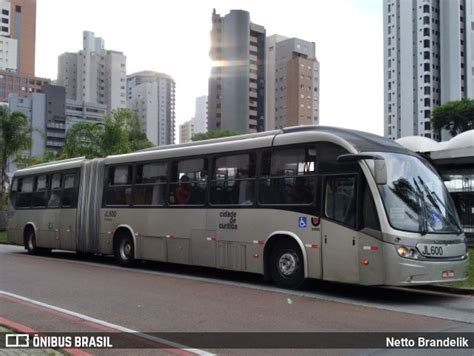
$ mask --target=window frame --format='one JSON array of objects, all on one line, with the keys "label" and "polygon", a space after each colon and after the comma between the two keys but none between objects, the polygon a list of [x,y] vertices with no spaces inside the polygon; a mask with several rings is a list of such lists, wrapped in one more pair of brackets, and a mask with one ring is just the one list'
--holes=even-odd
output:
[{"label": "window frame", "polygon": [[[54,173],[50,173],[50,197],[53,192],[59,191],[59,201],[58,205],[52,206],[50,207],[48,204],[47,209],[61,209],[62,207],[63,186],[63,176],[62,172],[52,172]],[[53,177],[55,174],[59,174],[60,178],[60,188],[58,189],[54,189],[53,191],[52,187]]]},{"label": "window frame", "polygon": [[[41,209],[48,208],[48,203],[50,196],[51,188],[50,190],[51,184],[51,174],[49,173],[42,173],[44,174],[39,174],[34,176],[33,185],[33,189],[30,207],[33,209]],[[40,194],[44,194],[42,193],[46,193],[46,204],[44,205],[34,205],[33,203],[35,198],[35,194],[37,196]],[[47,181],[46,182],[46,189],[44,190],[38,190],[38,179],[43,176],[46,176]]]},{"label": "window frame", "polygon": [[[348,172],[346,173],[341,173],[327,174],[321,175],[321,186],[322,184],[321,193],[321,217],[324,219],[353,230],[357,231],[361,230],[361,214],[359,210],[361,202],[361,186],[360,188],[361,181],[360,172]],[[355,179],[354,190],[355,188],[355,213],[354,226],[349,225],[341,221],[336,220],[326,215],[326,183],[328,178],[342,178],[344,177],[354,177]]]},{"label": "window frame", "polygon": [[[209,172],[212,172],[212,168],[211,166],[212,160],[212,156],[198,155],[194,156],[189,156],[173,157],[168,160],[168,174],[166,202],[166,206],[170,208],[189,208],[202,207],[209,208],[209,193],[210,185]],[[175,191],[180,182],[178,177],[176,182],[174,179],[172,181],[174,165],[179,165],[179,162],[186,161],[194,160],[198,160],[202,159],[204,164],[204,169],[206,169],[208,173],[205,183],[204,196],[204,202],[197,204],[180,204],[176,202],[172,203],[170,202],[171,192],[171,187],[176,186]],[[194,180],[190,180],[188,184],[195,183],[199,183],[199,181]]]},{"label": "window frame", "polygon": [[[136,162],[122,162],[117,164],[105,165],[104,168],[104,182],[102,194],[103,194],[102,201],[102,208],[129,208],[133,206],[133,188],[135,177],[135,170]],[[110,185],[110,169],[125,166],[131,167],[131,175],[130,184],[124,184]],[[126,187],[130,186],[130,202],[127,204],[107,204],[107,195],[109,191],[117,188]]]},{"label": "window frame", "polygon": [[[79,191],[78,193],[80,175],[76,170],[72,171],[71,170],[61,171],[61,198],[60,203],[61,209],[77,208],[78,199],[79,195],[78,197]],[[64,201],[65,181],[66,183],[65,175],[72,175],[70,174],[74,174],[74,184],[73,188],[68,188],[66,189],[71,189],[73,190],[74,198],[74,203],[71,205],[64,205]]]},{"label": "window frame", "polygon": [[[62,170],[54,171],[50,171],[34,174],[28,175],[16,176],[12,179],[17,179],[18,181],[22,179],[29,178],[33,178],[33,189],[31,193],[31,200],[29,206],[21,207],[18,206],[18,197],[21,192],[18,192],[18,182],[17,185],[17,191],[15,191],[15,204],[13,205],[15,209],[25,210],[32,209],[30,210],[53,209],[76,209],[78,204],[79,193],[79,189],[81,177],[81,168],[73,168],[71,169]],[[60,174],[61,178],[60,200],[60,204],[57,206],[51,206],[51,207],[46,204],[46,206],[33,206],[33,195],[36,191],[36,186],[38,177],[45,175],[49,177],[48,187],[47,191],[49,197],[48,202],[52,192],[51,186],[52,184],[52,176],[55,174]],[[70,206],[63,205],[64,182],[64,178],[63,178],[65,174],[74,174],[75,176],[73,191],[74,197],[74,204]]]},{"label": "window frame", "polygon": [[[302,143],[278,146],[274,146],[260,150],[257,165],[257,178],[256,176],[257,195],[256,199],[258,207],[308,207],[317,205],[318,179],[319,175],[319,161],[320,151],[317,145],[318,142],[310,142],[308,143]],[[260,185],[262,180],[267,179],[279,179],[290,178],[294,179],[300,177],[307,177],[312,178],[313,187],[312,188],[313,198],[311,202],[307,203],[289,203],[287,204],[261,203],[261,189]],[[270,153],[272,156],[274,152],[296,149],[302,149],[300,148],[306,149],[311,148],[316,150],[316,154],[314,164],[314,172],[310,174],[301,176],[295,175],[287,176],[289,175],[275,176],[268,175],[262,176],[263,163],[264,154]],[[271,172],[271,160],[270,162],[270,174]]]},{"label": "window frame", "polygon": [[[131,198],[131,206],[134,208],[150,208],[163,207],[167,206],[168,195],[169,173],[170,175],[169,169],[170,165],[168,160],[154,160],[150,161],[142,161],[134,163],[133,166]],[[140,166],[153,165],[151,164],[165,165],[166,173],[166,181],[157,183],[136,183],[137,177],[137,167]],[[136,187],[154,186],[157,185],[164,186],[163,198],[163,204],[135,204],[135,191]]]},{"label": "window frame", "polygon": [[[257,185],[260,168],[259,161],[260,163],[261,152],[254,149],[248,149],[250,150],[238,151],[233,151],[221,152],[217,154],[210,156],[210,160],[209,165],[211,174],[208,180],[208,193],[207,206],[211,208],[217,208],[221,207],[225,208],[229,207],[236,208],[254,208],[257,206],[258,196],[258,192]],[[225,182],[248,181],[253,181],[253,198],[251,204],[245,204],[231,203],[227,204],[221,203],[215,204],[211,202],[211,198],[212,184],[219,181],[215,178],[216,168],[216,163],[217,159],[225,157],[234,156],[238,156],[241,155],[248,155],[249,159],[249,167],[252,160],[252,154],[254,159],[255,167],[255,174],[253,178],[227,179],[221,180]]]},{"label": "window frame", "polygon": [[[23,175],[25,176],[18,177],[17,189],[16,194],[15,209],[20,209],[24,210],[31,209],[32,207],[32,199],[34,190],[35,176],[36,175]],[[29,203],[29,205],[25,206],[18,206],[18,201],[20,197],[25,194],[29,194],[31,195]],[[32,188],[31,192],[23,192],[23,181],[28,178],[32,178]],[[18,191],[18,187],[20,183],[21,180],[21,185],[22,191]]]},{"label": "window frame", "polygon": [[[171,167],[174,161],[175,162],[197,159],[202,159],[207,163],[208,171],[210,171],[211,155],[206,156],[201,154],[200,155],[188,156],[184,156],[165,158],[151,159],[135,161],[127,161],[111,164],[106,164],[104,167],[104,176],[102,192],[102,208],[114,208],[118,209],[123,208],[146,209],[169,208],[184,208],[209,207],[208,201],[209,189],[209,177],[206,181],[205,196],[205,203],[197,205],[198,204],[173,204],[169,202],[170,190],[170,185],[177,183],[171,181]],[[135,205],[133,202],[133,194],[135,185],[139,186],[143,184],[136,184],[136,178],[137,166],[142,165],[153,164],[155,163],[162,164],[166,164],[167,170],[166,179],[166,183],[157,183],[165,186],[164,197],[164,204],[160,205]],[[106,193],[108,188],[109,178],[108,170],[112,167],[116,167],[119,166],[132,166],[131,199],[129,205],[108,205],[106,201]]]}]

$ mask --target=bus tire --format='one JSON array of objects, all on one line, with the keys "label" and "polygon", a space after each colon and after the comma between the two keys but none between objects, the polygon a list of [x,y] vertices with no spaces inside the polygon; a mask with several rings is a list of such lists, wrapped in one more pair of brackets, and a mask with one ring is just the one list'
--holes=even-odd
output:
[{"label": "bus tire", "polygon": [[133,240],[129,233],[123,232],[119,232],[116,243],[114,245],[114,253],[115,259],[117,263],[124,267],[129,267],[133,266],[135,261],[134,258],[134,245]]},{"label": "bus tire", "polygon": [[289,240],[282,240],[277,243],[272,250],[271,257],[271,268],[270,270],[271,276],[276,285],[283,288],[292,289],[296,289],[302,286],[305,280],[304,273],[304,259],[300,248],[296,242]]},{"label": "bus tire", "polygon": [[38,255],[40,251],[39,252],[39,248],[36,245],[36,240],[35,233],[32,229],[28,229],[28,230],[25,235],[25,248],[30,255]]}]

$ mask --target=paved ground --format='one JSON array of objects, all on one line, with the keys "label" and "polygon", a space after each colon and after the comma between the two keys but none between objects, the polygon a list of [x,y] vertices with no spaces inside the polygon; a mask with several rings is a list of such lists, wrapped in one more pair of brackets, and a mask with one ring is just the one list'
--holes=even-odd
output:
[{"label": "paved ground", "polygon": [[[304,291],[285,291],[264,283],[259,276],[188,267],[148,263],[134,269],[117,268],[110,258],[79,258],[75,254],[59,252],[49,257],[28,256],[21,247],[2,245],[0,249],[0,290],[5,292],[0,299],[0,317],[45,332],[67,332],[109,331],[116,327],[143,332],[382,332],[474,332],[474,298],[470,296],[458,296],[401,289],[371,288],[316,282],[311,282]],[[329,350],[324,353],[360,353],[348,350]],[[226,354],[246,354],[241,350],[224,350]],[[110,351],[85,350],[95,354],[110,353]],[[284,350],[264,352],[270,354],[287,354]],[[177,350],[158,350],[163,354]],[[141,354],[155,351],[150,351],[140,350]]]}]

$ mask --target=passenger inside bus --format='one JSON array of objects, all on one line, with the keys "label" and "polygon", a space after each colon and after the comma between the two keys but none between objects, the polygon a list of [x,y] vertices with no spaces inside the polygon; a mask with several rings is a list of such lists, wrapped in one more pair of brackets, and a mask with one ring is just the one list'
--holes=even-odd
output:
[{"label": "passenger inside bus", "polygon": [[187,175],[183,175],[180,180],[180,184],[176,189],[176,198],[177,204],[189,204],[191,195],[190,191],[189,178]]}]

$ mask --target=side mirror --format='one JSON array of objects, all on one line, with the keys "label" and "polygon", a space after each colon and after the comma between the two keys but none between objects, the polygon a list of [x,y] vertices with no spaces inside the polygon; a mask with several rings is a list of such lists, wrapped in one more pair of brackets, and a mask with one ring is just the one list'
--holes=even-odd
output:
[{"label": "side mirror", "polygon": [[337,157],[336,161],[340,163],[355,162],[361,160],[373,160],[374,164],[368,166],[371,168],[375,181],[377,185],[382,185],[387,184],[387,172],[384,158],[382,156],[374,154],[344,154]]}]

